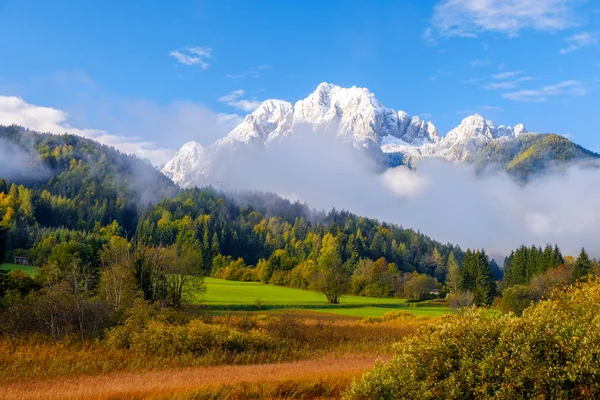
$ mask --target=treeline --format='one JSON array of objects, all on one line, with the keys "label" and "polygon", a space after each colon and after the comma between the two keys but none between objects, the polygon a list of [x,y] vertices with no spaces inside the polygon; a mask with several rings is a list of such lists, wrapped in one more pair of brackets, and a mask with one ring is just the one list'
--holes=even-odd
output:
[{"label": "treeline", "polygon": [[542,274],[548,270],[564,264],[564,260],[561,252],[557,246],[547,245],[544,249],[533,246],[529,248],[524,245],[515,251],[511,252],[510,256],[505,260],[504,267],[505,271],[504,276],[504,287],[508,287],[519,284],[524,285],[528,284],[534,276]]},{"label": "treeline", "polygon": [[505,311],[512,311],[519,314],[533,302],[549,297],[554,290],[561,289],[581,281],[587,280],[589,276],[595,275],[599,272],[597,261],[591,259],[584,248],[575,260],[572,256],[564,256],[558,247],[547,245],[544,249],[535,246],[529,247],[522,246],[505,259],[505,279],[502,283],[502,297],[497,300],[498,307]]},{"label": "treeline", "polygon": [[[251,205],[241,205],[212,190],[185,190],[173,199],[165,200],[144,214],[140,220],[136,234],[137,240],[151,246],[168,245],[179,242],[198,247],[202,255],[202,267],[207,275],[225,279],[255,281],[304,289],[313,288],[315,273],[322,267],[319,261],[329,244],[335,254],[335,263],[340,265],[340,277],[344,283],[344,292],[378,297],[405,296],[419,298],[433,290],[438,290],[446,280],[448,272],[447,263],[448,258],[462,260],[464,254],[461,249],[452,245],[439,243],[418,232],[371,219],[359,217],[348,212],[333,210],[327,214],[314,212],[303,206],[267,196],[264,201],[256,195],[252,196]],[[404,285],[415,276],[421,284]],[[416,285],[419,289],[410,289]]]}]

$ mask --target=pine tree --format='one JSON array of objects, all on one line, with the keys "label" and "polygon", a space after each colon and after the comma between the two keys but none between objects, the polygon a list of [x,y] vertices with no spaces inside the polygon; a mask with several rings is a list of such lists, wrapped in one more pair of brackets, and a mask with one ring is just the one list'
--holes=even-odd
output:
[{"label": "pine tree", "polygon": [[554,259],[554,255],[552,246],[549,243],[545,248],[543,252],[543,268],[542,272],[544,272],[548,270],[549,269],[556,267]]},{"label": "pine tree", "polygon": [[475,287],[474,264],[475,260],[474,257],[474,253],[468,248],[463,259],[463,265],[461,270],[460,289],[464,291],[472,291]]},{"label": "pine tree", "polygon": [[553,251],[553,255],[554,267],[556,267],[564,264],[565,262],[560,250],[559,249],[557,245],[556,244]]},{"label": "pine tree", "polygon": [[585,279],[592,271],[592,264],[586,251],[582,248],[581,252],[579,256],[576,261],[572,271],[570,282],[573,283],[579,280]]},{"label": "pine tree", "polygon": [[491,269],[489,258],[483,249],[475,254],[474,266],[476,267],[475,274],[475,286],[473,291],[474,295],[475,304],[480,305],[489,305],[491,304],[496,293],[496,285],[493,274],[492,267]]}]

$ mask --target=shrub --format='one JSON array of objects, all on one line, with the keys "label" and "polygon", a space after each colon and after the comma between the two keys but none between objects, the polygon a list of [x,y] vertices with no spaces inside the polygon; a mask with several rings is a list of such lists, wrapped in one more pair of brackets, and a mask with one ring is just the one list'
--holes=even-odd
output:
[{"label": "shrub", "polygon": [[379,364],[351,386],[345,395],[346,399],[437,399],[490,398],[495,399],[518,398],[600,398],[600,314],[597,306],[600,302],[600,281],[596,281],[579,284],[565,291],[555,291],[550,300],[542,301],[525,310],[521,318],[513,315],[491,316],[483,309],[469,309],[455,316],[447,316],[435,324],[430,325],[395,346],[397,353],[388,365]]},{"label": "shrub", "polygon": [[289,284],[290,278],[290,274],[286,271],[276,270],[278,271],[274,271],[270,279],[269,283],[278,286],[288,286]]},{"label": "shrub", "polygon": [[366,317],[361,320],[365,323],[371,323],[386,322],[403,319],[415,319],[416,317],[415,315],[407,311],[403,310],[397,311],[391,311],[386,313],[380,317]]},{"label": "shrub", "polygon": [[228,326],[217,324],[207,324],[199,320],[193,320],[185,325],[175,325],[156,320],[149,320],[142,329],[133,332],[122,329],[112,329],[107,344],[117,347],[127,347],[138,353],[149,355],[169,356],[175,354],[189,354],[200,356],[212,352],[231,354],[238,354],[244,352],[253,352],[266,351],[274,348],[275,342],[264,332],[254,329],[247,332],[241,332]]},{"label": "shrub", "polygon": [[475,299],[473,293],[469,291],[461,291],[448,294],[446,298],[447,303],[451,308],[455,309],[459,309],[467,307],[471,307],[475,303]]},{"label": "shrub", "polygon": [[521,315],[526,308],[530,306],[532,302],[538,301],[540,297],[537,291],[529,286],[521,285],[514,285],[505,289],[501,298],[499,298],[498,307],[501,310],[505,312],[513,312],[518,315]]}]

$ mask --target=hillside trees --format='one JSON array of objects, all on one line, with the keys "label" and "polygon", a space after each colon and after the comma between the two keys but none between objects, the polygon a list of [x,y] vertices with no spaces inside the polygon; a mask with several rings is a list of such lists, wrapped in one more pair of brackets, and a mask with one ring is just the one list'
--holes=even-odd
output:
[{"label": "hillside trees", "polygon": [[547,245],[544,249],[533,246],[529,248],[523,245],[515,251],[511,252],[510,256],[505,261],[504,286],[509,287],[513,285],[528,285],[533,277],[541,274],[549,269],[558,267],[559,265],[564,264],[564,260],[560,251],[557,246]]}]

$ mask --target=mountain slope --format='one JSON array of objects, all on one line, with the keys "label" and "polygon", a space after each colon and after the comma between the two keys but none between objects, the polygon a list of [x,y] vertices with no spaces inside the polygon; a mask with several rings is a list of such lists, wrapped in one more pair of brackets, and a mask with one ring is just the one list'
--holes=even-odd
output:
[{"label": "mountain slope", "polygon": [[178,190],[174,183],[149,164],[139,158],[121,153],[115,149],[98,143],[92,140],[72,135],[58,135],[37,133],[17,126],[0,126],[0,174],[0,178],[6,178],[4,185],[23,185],[24,190],[31,190],[32,202],[39,204],[37,215],[30,215],[39,226],[93,230],[96,223],[105,226],[115,220],[129,232],[133,232],[137,224],[137,217],[142,207],[159,201],[166,197],[174,195]]},{"label": "mountain slope", "polygon": [[491,164],[500,166],[505,170],[520,179],[526,179],[530,176],[541,173],[552,168],[568,166],[575,162],[591,161],[600,159],[600,155],[584,148],[559,135],[553,134],[523,134],[513,140],[490,143],[471,155],[467,161],[473,163],[480,169],[487,167]]},{"label": "mountain slope", "polygon": [[[380,103],[373,93],[364,88],[344,88],[324,82],[306,98],[293,104],[279,100],[266,100],[239,125],[226,136],[206,148],[195,142],[186,143],[161,171],[183,187],[219,183],[223,172],[227,169],[228,160],[224,155],[236,151],[246,152],[261,149],[269,151],[280,141],[310,133],[334,136],[371,156],[382,167],[394,167],[402,164],[411,165],[423,158],[439,158],[455,162],[475,163],[479,166],[494,164],[520,177],[525,177],[531,172],[538,172],[550,166],[551,162],[564,163],[587,158],[597,158],[594,154],[557,135],[552,138],[533,139],[539,135],[529,134],[521,123],[513,127],[495,124],[477,114],[467,117],[443,138],[432,123],[386,107]],[[535,144],[535,148],[524,154],[527,149]]]}]

